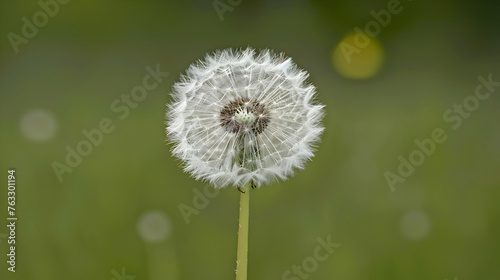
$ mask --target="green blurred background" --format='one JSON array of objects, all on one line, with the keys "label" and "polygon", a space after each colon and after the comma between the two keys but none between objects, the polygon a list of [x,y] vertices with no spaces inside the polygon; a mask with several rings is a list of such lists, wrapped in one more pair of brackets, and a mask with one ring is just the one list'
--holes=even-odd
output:
[{"label": "green blurred background", "polygon": [[[234,279],[239,191],[232,188],[222,190],[186,222],[179,209],[180,205],[192,206],[196,191],[204,191],[206,184],[190,179],[171,155],[165,137],[164,113],[170,88],[189,64],[215,49],[247,47],[266,48],[285,53],[310,73],[310,80],[317,87],[319,100],[327,106],[326,130],[315,158],[293,178],[252,191],[250,228],[249,279],[282,279],[283,273],[312,256],[319,237],[341,244],[331,256],[308,275],[309,279],[500,279],[500,176],[500,136],[499,123],[500,87],[454,130],[443,119],[443,113],[475,92],[478,74],[500,82],[500,24],[497,1],[401,1],[402,11],[392,19],[350,65],[331,59],[335,49],[353,30],[373,20],[372,12],[387,9],[387,1],[243,1],[219,17],[211,1],[119,1],[75,0],[59,5],[59,11],[26,43],[21,43],[16,54],[7,34],[22,35],[23,16],[32,22],[34,14],[42,10],[37,1],[0,1],[0,134],[0,185],[0,279],[225,279]],[[391,191],[384,176],[385,171],[397,172],[399,154],[406,158],[416,147],[414,140],[426,138],[440,126],[449,137],[415,172]],[[53,162],[65,163],[67,145],[73,148],[85,138],[81,131],[95,129],[103,118],[112,119],[115,129],[60,182],[52,167]],[[170,73],[123,121],[109,106],[142,82],[147,66]],[[15,273],[7,271],[7,169],[17,169],[17,261]]]}]

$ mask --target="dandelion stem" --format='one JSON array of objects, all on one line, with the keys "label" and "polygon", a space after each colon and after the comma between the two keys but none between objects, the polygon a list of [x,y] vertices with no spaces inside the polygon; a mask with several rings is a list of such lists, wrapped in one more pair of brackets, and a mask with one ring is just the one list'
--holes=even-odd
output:
[{"label": "dandelion stem", "polygon": [[237,255],[236,276],[236,280],[246,280],[247,278],[248,249],[248,239],[249,217],[249,198],[251,186],[250,183],[245,186],[244,190],[245,192],[240,193],[240,206],[239,219],[238,240]]}]

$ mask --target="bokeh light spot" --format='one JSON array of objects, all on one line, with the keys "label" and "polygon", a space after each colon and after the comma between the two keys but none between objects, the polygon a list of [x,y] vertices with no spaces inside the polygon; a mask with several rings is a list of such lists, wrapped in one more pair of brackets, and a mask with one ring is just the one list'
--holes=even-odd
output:
[{"label": "bokeh light spot", "polygon": [[424,213],[417,211],[413,211],[408,213],[402,218],[400,226],[402,234],[405,238],[412,241],[416,241],[421,240],[425,238],[429,235],[431,228],[431,224],[429,218]]},{"label": "bokeh light spot", "polygon": [[34,141],[45,141],[53,137],[57,129],[57,123],[55,118],[52,113],[45,110],[38,109],[27,113],[23,116],[20,122],[20,129],[23,135],[27,138]]},{"label": "bokeh light spot", "polygon": [[373,77],[380,71],[385,59],[385,52],[383,47],[377,38],[373,37],[362,31],[358,30],[355,32],[350,33],[343,38],[341,40],[334,49],[332,55],[332,62],[334,67],[339,74],[344,77],[354,79],[365,79]]},{"label": "bokeh light spot", "polygon": [[171,223],[169,217],[164,213],[160,211],[154,210],[150,210],[143,213],[139,218],[137,222],[137,230],[139,234],[145,242],[153,243],[162,241],[166,239],[170,235],[171,229]]}]

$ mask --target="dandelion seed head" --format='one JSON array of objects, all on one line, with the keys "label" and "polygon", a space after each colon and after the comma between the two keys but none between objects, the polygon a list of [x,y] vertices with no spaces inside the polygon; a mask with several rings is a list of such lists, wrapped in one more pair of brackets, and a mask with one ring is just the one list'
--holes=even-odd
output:
[{"label": "dandelion seed head", "polygon": [[190,172],[194,178],[207,181],[219,188],[229,185],[240,187],[251,181],[257,186],[279,179],[284,180],[293,175],[295,169],[301,169],[312,156],[323,129],[320,123],[323,115],[323,105],[317,103],[314,99],[316,92],[314,87],[307,82],[308,74],[296,66],[290,58],[284,59],[284,54],[276,55],[267,49],[257,54],[252,48],[244,50],[222,50],[206,56],[204,60],[192,64],[178,82],[174,84],[172,92],[173,101],[167,106],[167,135],[173,144],[172,153],[182,161],[185,171]]}]

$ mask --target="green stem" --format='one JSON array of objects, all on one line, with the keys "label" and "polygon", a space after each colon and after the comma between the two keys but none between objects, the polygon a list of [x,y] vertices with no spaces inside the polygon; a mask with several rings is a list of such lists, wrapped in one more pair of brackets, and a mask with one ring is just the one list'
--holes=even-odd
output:
[{"label": "green stem", "polygon": [[236,276],[236,280],[247,280],[248,249],[248,239],[249,217],[249,198],[251,186],[250,184],[247,184],[244,189],[245,193],[240,193],[240,206],[239,219],[238,240],[237,255]]}]

